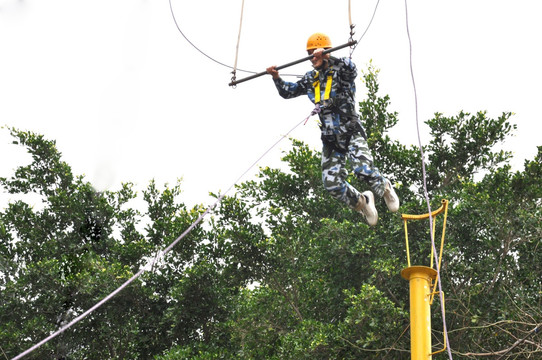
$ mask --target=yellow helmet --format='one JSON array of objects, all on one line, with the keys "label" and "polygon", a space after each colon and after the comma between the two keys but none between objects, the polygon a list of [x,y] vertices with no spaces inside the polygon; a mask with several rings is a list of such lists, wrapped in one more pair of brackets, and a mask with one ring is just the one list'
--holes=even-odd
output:
[{"label": "yellow helmet", "polygon": [[322,33],[313,33],[309,38],[307,42],[307,45],[306,50],[316,49],[321,48],[331,48],[332,44],[330,38],[326,35]]}]

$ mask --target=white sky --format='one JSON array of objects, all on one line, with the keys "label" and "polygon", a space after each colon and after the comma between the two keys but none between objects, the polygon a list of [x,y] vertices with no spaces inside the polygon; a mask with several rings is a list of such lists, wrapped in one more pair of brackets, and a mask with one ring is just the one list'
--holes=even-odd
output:
[{"label": "white sky", "polygon": [[[210,202],[207,193],[226,189],[273,143],[310,113],[313,107],[306,97],[289,100],[280,99],[268,75],[242,84],[235,89],[228,87],[232,71],[207,59],[188,44],[177,30],[167,0],[0,0],[0,124],[41,133],[54,141],[76,174],[84,174],[97,188],[117,190],[122,182],[132,181],[142,190],[153,177],[161,185],[183,177],[184,200],[189,204]],[[541,68],[542,4],[539,0],[456,0],[452,1],[410,0],[408,4],[410,32],[413,43],[413,62],[421,124],[436,112],[451,116],[462,110],[469,112],[487,110],[490,116],[497,117],[504,111],[515,112],[512,121],[518,124],[516,136],[504,146],[515,153],[514,166],[520,171],[525,159],[532,159],[536,152],[541,125],[542,72]],[[237,67],[259,72],[273,64],[280,65],[305,56],[304,46],[309,35],[316,31],[328,33],[336,46],[348,41],[348,0],[323,1],[319,0],[273,1],[245,0],[244,18]],[[409,45],[406,33],[404,1],[382,0],[370,28],[352,57],[362,71],[370,60],[380,70],[380,95],[391,95],[391,110],[399,112],[400,123],[391,136],[406,144],[417,144],[413,93],[409,66]],[[172,0],[175,15],[184,34],[202,50],[219,61],[233,65],[242,0]],[[27,161],[23,148],[12,145],[6,129],[0,129],[0,176],[9,176],[15,167]],[[377,0],[352,0],[352,21],[357,25],[355,38],[359,39],[368,24]],[[296,129],[292,136],[320,149],[319,130],[313,120]],[[282,151],[289,148],[289,141],[285,140],[258,165],[278,166]],[[301,74],[311,67],[307,63],[282,71]],[[365,87],[359,79],[358,101],[365,97]],[[429,142],[427,128],[422,127],[422,142]],[[7,195],[0,195],[0,202],[4,207]],[[256,168],[242,180],[249,180]],[[335,54],[346,57],[348,50]],[[248,75],[239,71],[238,79]]]}]

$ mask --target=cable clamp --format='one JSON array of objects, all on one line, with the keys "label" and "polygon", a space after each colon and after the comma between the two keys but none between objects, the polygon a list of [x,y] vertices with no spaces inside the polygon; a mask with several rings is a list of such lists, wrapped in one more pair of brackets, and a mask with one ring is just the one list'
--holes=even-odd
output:
[{"label": "cable clamp", "polygon": [[352,44],[350,47],[350,60],[352,57],[352,55],[355,48],[354,38],[353,37],[355,33],[354,29],[356,25],[354,24],[350,24],[350,34],[349,43],[353,43]]},{"label": "cable clamp", "polygon": [[235,69],[231,72],[232,76],[231,80],[230,85],[234,90],[237,87],[236,82],[236,71]]}]

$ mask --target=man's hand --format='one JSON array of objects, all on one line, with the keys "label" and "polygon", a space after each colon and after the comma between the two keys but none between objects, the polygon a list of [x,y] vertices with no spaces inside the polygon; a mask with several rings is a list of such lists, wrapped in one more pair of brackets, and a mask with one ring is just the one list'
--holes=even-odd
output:
[{"label": "man's hand", "polygon": [[328,53],[324,55],[322,54],[325,49],[321,48],[318,48],[311,52],[309,50],[309,55],[313,55],[313,57],[311,60],[312,64],[315,69],[319,69],[324,65],[324,61],[329,59],[330,58],[330,54]]},{"label": "man's hand", "polygon": [[278,70],[276,70],[276,65],[272,65],[274,66],[271,66],[266,69],[267,73],[271,75],[273,78],[274,79],[278,79],[280,77],[279,74]]}]

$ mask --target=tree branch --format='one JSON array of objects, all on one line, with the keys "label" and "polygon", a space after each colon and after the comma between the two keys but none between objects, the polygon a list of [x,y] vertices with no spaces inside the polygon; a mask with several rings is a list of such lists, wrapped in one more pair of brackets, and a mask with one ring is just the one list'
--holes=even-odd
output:
[{"label": "tree branch", "polygon": [[531,335],[539,332],[542,328],[542,323],[540,323],[533,329],[527,333],[527,335],[521,339],[516,341],[510,348],[506,349],[504,353],[496,360],[498,360],[502,359],[502,358],[515,348],[527,340],[527,338],[531,336]]},{"label": "tree branch", "polygon": [[281,293],[290,305],[301,322],[302,321],[304,320],[302,314],[301,314],[299,309],[294,303],[288,294],[286,290],[282,288],[282,287],[277,280],[273,277],[271,277],[271,278],[275,285],[277,290]]}]

